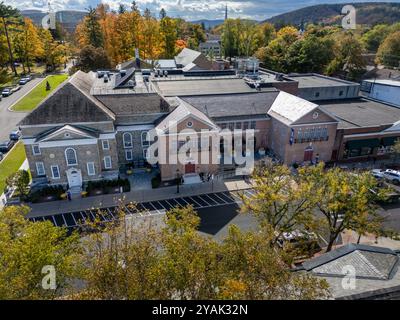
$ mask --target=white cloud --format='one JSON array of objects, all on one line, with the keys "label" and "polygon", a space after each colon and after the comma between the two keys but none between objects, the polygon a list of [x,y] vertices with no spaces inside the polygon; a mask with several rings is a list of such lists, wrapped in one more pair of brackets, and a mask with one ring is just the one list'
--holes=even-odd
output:
[{"label": "white cloud", "polygon": [[[229,16],[255,19],[262,20],[275,15],[293,10],[310,5],[322,3],[333,3],[344,2],[348,3],[357,2],[384,2],[387,0],[361,0],[357,1],[335,0],[232,0],[136,0],[141,10],[148,8],[156,15],[163,7],[170,16],[181,17],[189,20],[208,19],[223,19],[225,14],[225,5],[228,5],[229,11]],[[130,6],[132,1],[127,0],[50,0],[53,10],[84,10],[90,6],[94,7],[101,2],[109,4],[111,8],[117,9],[120,3]],[[9,0],[6,2],[22,10],[30,9],[47,10],[49,0]],[[400,0],[392,0],[392,2],[400,2]]]}]

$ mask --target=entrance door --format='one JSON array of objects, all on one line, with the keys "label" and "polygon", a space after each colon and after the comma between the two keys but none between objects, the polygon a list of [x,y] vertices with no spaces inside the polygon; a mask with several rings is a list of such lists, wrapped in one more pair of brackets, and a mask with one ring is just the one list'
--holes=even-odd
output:
[{"label": "entrance door", "polygon": [[185,170],[185,174],[189,174],[196,173],[196,171],[195,164],[189,163],[187,165],[186,163]]},{"label": "entrance door", "polygon": [[81,187],[82,185],[82,178],[81,171],[77,169],[71,169],[67,171],[67,175],[68,183],[70,188],[77,187]]},{"label": "entrance door", "polygon": [[305,149],[304,155],[304,159],[305,163],[307,161],[312,161],[313,157],[313,148],[311,147],[309,147]]}]

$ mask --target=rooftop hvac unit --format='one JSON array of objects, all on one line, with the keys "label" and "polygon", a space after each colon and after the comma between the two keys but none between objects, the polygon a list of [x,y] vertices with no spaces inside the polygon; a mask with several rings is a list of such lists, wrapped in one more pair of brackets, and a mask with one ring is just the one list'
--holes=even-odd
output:
[{"label": "rooftop hvac unit", "polygon": [[123,77],[126,75],[127,71],[125,70],[120,70],[120,74],[122,78]]}]

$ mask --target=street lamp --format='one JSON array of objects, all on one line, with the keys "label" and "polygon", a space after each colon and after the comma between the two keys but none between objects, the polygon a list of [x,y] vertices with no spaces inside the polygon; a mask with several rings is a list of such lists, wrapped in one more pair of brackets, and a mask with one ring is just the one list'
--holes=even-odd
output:
[{"label": "street lamp", "polygon": [[180,170],[178,169],[176,170],[177,182],[177,194],[181,193],[180,192],[180,188],[179,190],[181,180],[180,175]]}]

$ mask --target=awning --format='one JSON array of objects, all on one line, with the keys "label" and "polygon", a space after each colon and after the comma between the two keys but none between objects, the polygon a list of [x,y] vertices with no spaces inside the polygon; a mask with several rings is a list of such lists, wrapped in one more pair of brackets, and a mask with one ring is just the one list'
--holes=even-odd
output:
[{"label": "awning", "polygon": [[350,150],[359,149],[366,147],[372,148],[379,147],[381,144],[379,139],[366,139],[362,140],[358,140],[348,141],[346,145],[346,148]]},{"label": "awning", "polygon": [[389,146],[393,146],[397,140],[400,140],[400,137],[386,137],[382,138],[382,145],[386,146],[385,147]]}]

